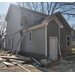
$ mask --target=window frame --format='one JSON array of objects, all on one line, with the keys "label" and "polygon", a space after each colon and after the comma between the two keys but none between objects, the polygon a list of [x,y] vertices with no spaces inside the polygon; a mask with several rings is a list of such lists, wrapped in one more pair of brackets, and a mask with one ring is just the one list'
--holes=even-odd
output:
[{"label": "window frame", "polygon": [[[32,31],[29,31],[28,36],[28,40],[29,42],[32,42]],[[30,40],[30,32],[31,34],[31,41]]]},{"label": "window frame", "polygon": [[[66,38],[66,46],[68,47],[70,47],[70,35],[67,35]],[[69,46],[67,45],[67,41],[68,43],[69,42]],[[67,39],[67,37],[69,37],[69,41]]]}]

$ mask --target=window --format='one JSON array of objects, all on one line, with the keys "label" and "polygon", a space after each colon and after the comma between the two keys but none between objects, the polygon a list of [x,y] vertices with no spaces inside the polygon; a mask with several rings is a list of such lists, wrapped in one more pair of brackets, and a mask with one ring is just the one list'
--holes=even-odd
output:
[{"label": "window", "polygon": [[68,34],[66,37],[66,45],[69,46],[70,46],[70,36]]},{"label": "window", "polygon": [[29,42],[33,41],[32,40],[32,32],[30,30],[29,35]]},{"label": "window", "polygon": [[10,37],[8,40],[8,45],[10,45]]}]

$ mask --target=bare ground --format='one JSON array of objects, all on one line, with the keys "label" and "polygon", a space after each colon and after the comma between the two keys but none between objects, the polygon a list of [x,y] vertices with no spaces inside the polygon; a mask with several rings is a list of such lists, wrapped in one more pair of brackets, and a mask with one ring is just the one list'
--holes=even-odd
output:
[{"label": "bare ground", "polygon": [[[1,63],[0,66],[0,72],[27,72],[27,71],[18,66],[11,66],[7,68],[9,69],[3,69],[4,67]],[[22,64],[20,65],[24,67],[29,70],[31,71],[29,72],[41,72],[43,71],[39,70],[36,68],[28,64]],[[3,55],[4,55],[6,54],[2,51],[0,51],[0,56]]]},{"label": "bare ground", "polygon": [[[60,64],[53,66],[51,66],[46,69],[51,70],[54,72],[75,72],[75,61],[72,60],[72,59],[68,61],[70,61],[70,63],[64,64]],[[27,71],[18,66],[14,66],[8,67],[8,69],[3,70],[4,66],[0,64],[0,72],[27,72]],[[42,71],[29,64],[22,64],[20,65],[31,71],[32,72],[42,72]],[[0,51],[0,56],[3,55],[5,55],[3,51]],[[72,62],[71,63],[71,61],[72,61]]]}]

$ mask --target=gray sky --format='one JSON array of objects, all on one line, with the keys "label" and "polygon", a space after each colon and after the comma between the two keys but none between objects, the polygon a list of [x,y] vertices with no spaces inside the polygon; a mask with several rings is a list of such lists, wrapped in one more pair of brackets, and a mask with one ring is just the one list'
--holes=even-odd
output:
[{"label": "gray sky", "polygon": [[[15,4],[17,3],[15,2],[0,2],[0,14],[5,14],[6,16],[10,3]],[[70,25],[74,23],[75,21],[75,19],[72,18],[68,21],[69,25]],[[65,17],[66,19],[66,16]]]},{"label": "gray sky", "polygon": [[16,2],[0,2],[0,14],[7,14],[7,13],[10,3],[16,4]]}]

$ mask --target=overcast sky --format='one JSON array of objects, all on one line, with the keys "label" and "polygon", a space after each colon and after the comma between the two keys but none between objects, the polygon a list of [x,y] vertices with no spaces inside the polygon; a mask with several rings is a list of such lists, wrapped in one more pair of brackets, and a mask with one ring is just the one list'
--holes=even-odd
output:
[{"label": "overcast sky", "polygon": [[0,2],[0,14],[7,14],[7,13],[10,3],[16,4],[16,2]]}]

